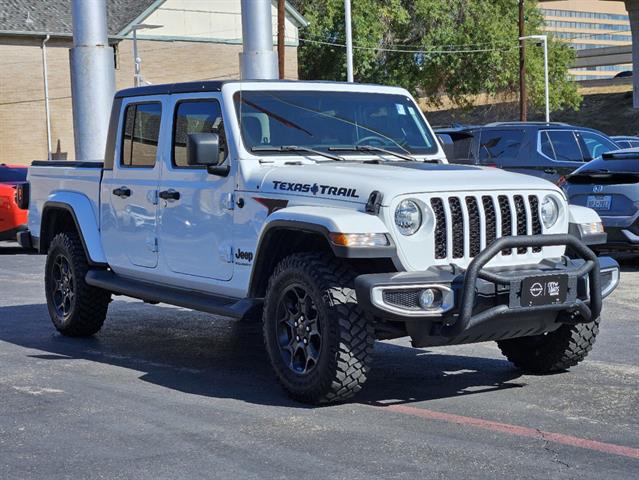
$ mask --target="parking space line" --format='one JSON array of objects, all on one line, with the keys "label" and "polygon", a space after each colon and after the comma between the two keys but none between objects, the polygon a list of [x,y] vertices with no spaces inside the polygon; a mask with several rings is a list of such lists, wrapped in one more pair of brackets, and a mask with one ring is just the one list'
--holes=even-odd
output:
[{"label": "parking space line", "polygon": [[384,410],[429,419],[470,426],[482,429],[505,434],[542,440],[559,444],[597,451],[604,453],[639,459],[639,449],[635,448],[597,441],[558,433],[548,432],[542,430],[476,418],[441,412],[404,405],[391,405],[377,404],[373,407]]}]

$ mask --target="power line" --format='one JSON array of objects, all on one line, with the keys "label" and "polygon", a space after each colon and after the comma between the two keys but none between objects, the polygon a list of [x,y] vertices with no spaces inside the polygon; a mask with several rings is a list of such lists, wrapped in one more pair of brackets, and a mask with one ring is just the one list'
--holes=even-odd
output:
[{"label": "power line", "polygon": [[[515,50],[521,48],[520,45],[503,48],[466,49],[456,50],[435,50],[415,49],[391,48],[380,46],[365,46],[357,44],[352,46],[354,49],[374,51],[380,51],[397,53],[430,54],[453,54],[476,53],[485,53],[490,52]],[[299,37],[299,40],[303,42],[346,48],[346,45],[341,43],[313,40],[307,38]]]}]

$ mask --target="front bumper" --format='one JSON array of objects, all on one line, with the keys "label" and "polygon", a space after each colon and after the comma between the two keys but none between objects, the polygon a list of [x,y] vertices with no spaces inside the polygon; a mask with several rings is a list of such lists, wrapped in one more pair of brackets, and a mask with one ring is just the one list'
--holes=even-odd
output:
[{"label": "front bumper", "polygon": [[[531,319],[538,318],[545,323],[554,323],[561,313],[563,322],[590,322],[599,317],[602,306],[602,299],[615,289],[619,280],[619,266],[613,259],[606,257],[599,258],[582,242],[571,234],[558,235],[517,236],[500,238],[475,257],[465,271],[454,266],[432,268],[422,272],[408,272],[362,275],[356,278],[355,285],[358,301],[363,308],[379,318],[410,323],[423,322],[430,326],[429,335],[454,338],[469,330],[476,332],[484,325],[490,325],[491,329],[499,328],[499,319],[508,317],[516,322],[517,317]],[[508,248],[553,246],[566,245],[576,258],[564,257],[555,261],[545,260],[538,265],[497,269],[485,268],[486,264],[502,250]],[[532,306],[522,304],[522,285],[527,278],[560,275],[567,277],[567,289],[565,301],[546,305]],[[440,289],[442,293],[441,308],[426,311],[417,306],[410,296],[428,287]],[[404,297],[392,296],[401,300],[393,303],[388,300],[391,296],[387,292],[407,292]]]}]

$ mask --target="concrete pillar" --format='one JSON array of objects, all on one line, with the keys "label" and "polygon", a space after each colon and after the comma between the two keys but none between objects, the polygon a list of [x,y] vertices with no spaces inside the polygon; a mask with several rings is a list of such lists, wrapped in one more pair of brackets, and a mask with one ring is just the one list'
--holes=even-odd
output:
[{"label": "concrete pillar", "polygon": [[633,54],[633,86],[634,94],[633,99],[634,108],[639,109],[639,0],[625,0],[627,10],[628,10],[632,32]]},{"label": "concrete pillar", "polygon": [[104,157],[110,114],[115,88],[115,76],[113,50],[108,44],[106,6],[105,0],[73,0],[72,5],[73,29],[73,47],[70,52],[73,117],[75,144],[75,159],[81,161],[103,161]]},{"label": "concrete pillar", "polygon": [[241,73],[242,79],[250,80],[261,79],[278,79],[277,56],[273,50],[272,9],[271,0],[241,0],[243,51],[240,55]]}]

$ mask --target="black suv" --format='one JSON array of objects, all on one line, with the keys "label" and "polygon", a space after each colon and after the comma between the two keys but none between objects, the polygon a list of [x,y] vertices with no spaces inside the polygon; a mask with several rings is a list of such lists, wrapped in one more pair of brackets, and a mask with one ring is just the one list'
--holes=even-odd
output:
[{"label": "black suv", "polygon": [[445,149],[448,159],[452,163],[462,163],[497,167],[544,178],[555,183],[562,177],[571,173],[585,162],[600,158],[602,154],[619,148],[608,136],[596,130],[559,123],[523,122],[505,122],[476,126],[456,126],[448,128],[435,128],[436,132]]}]

